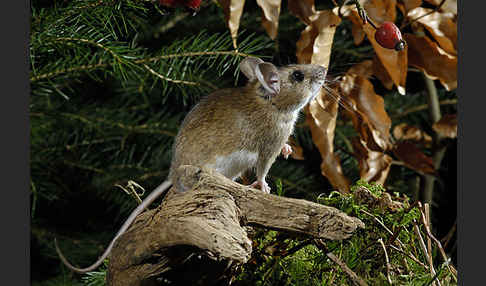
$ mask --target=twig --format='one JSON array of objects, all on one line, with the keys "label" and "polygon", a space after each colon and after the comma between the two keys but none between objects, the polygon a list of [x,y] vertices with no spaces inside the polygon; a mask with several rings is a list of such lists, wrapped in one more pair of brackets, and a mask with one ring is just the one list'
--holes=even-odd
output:
[{"label": "twig", "polygon": [[355,4],[357,11],[358,14],[363,21],[363,24],[366,24],[368,22],[376,31],[377,29],[376,25],[371,21],[371,20],[368,16],[366,11],[361,5],[358,0],[347,0],[349,1],[344,1],[342,5],[339,7],[338,12],[339,17],[343,18],[343,15],[341,11],[342,7],[349,2],[351,2]]},{"label": "twig", "polygon": [[382,238],[381,237],[378,241],[381,245],[384,251],[386,264],[387,272],[387,279],[390,285],[392,285],[392,281],[390,276],[391,268],[388,256],[385,245],[383,242]]},{"label": "twig", "polygon": [[330,252],[326,254],[334,263],[338,264],[345,273],[350,277],[354,284],[361,286],[367,286],[368,284],[354,272],[341,260],[334,254]]},{"label": "twig", "polygon": [[[432,284],[434,280],[438,278],[444,267],[442,265],[441,267],[437,272],[435,276],[430,279],[430,281],[424,286],[428,286]],[[446,266],[449,265],[450,261],[450,259],[444,263]]]},{"label": "twig", "polygon": [[[429,109],[430,121],[430,125],[431,125],[437,122],[441,119],[441,113],[439,101],[438,97],[438,93],[433,80],[427,77],[424,72],[423,77],[426,85],[427,91],[427,97]],[[434,169],[438,171],[446,150],[446,146],[440,146],[443,136],[435,132],[431,135],[433,135],[433,142],[435,149],[433,153],[433,159]],[[435,177],[431,175],[425,175],[424,181],[423,194],[423,201],[427,203],[432,203],[433,199],[434,189]]]},{"label": "twig", "polygon": [[123,62],[121,58],[113,51],[107,47],[106,47],[98,42],[96,42],[86,39],[80,38],[64,37],[61,37],[53,39],[55,41],[71,41],[84,43],[92,45],[100,48],[111,54],[119,62]]},{"label": "twig", "polygon": [[427,265],[420,261],[416,258],[414,256],[410,255],[402,250],[393,245],[389,245],[390,247],[391,248],[397,251],[411,259],[415,262],[422,266],[423,267],[427,269],[429,269],[429,267]]},{"label": "twig", "polygon": [[[425,203],[423,207],[425,211],[425,214],[424,214],[421,209],[421,215],[422,221],[427,231],[427,233],[430,228],[430,211],[429,204],[427,203]],[[427,236],[427,248],[429,255],[428,260],[429,258],[429,264],[433,264],[432,253],[432,246],[430,236]],[[419,203],[419,210],[421,207],[421,203]]]},{"label": "twig", "polygon": [[[432,235],[429,225],[426,222],[426,214],[420,208],[422,222],[424,225],[428,238],[433,240],[436,243],[440,253],[444,261],[447,262],[449,259],[442,246],[440,242],[436,237]],[[447,265],[448,269],[453,276],[454,280],[457,282],[457,270],[452,266],[448,264]]]},{"label": "twig", "polygon": [[[420,231],[417,223],[415,220],[413,221],[414,227],[413,227],[415,234],[416,234],[423,252],[426,259],[429,263],[429,269],[431,273],[432,276],[435,276],[436,273],[433,266],[433,263],[431,263],[431,259],[429,259],[429,253],[427,252],[427,248],[423,239],[420,233]],[[439,281],[437,279],[437,282],[439,286],[441,285]]]},{"label": "twig", "polygon": [[[142,195],[142,197],[145,192],[145,189],[137,183],[135,181],[129,180],[127,183],[126,187],[120,186],[122,185],[116,184],[115,186],[120,188],[121,189],[126,193],[129,195],[131,195],[140,205],[142,202],[140,195]],[[138,188],[142,190],[142,193],[139,195],[136,191],[135,188]]]},{"label": "twig", "polygon": [[85,165],[80,164],[66,160],[63,161],[64,164],[79,168],[80,169],[82,169],[92,171],[97,173],[101,173],[101,174],[105,173],[104,170],[100,169]]},{"label": "twig", "polygon": [[133,62],[138,63],[155,62],[161,59],[166,59],[180,57],[206,56],[217,55],[231,55],[247,57],[249,54],[244,53],[236,51],[237,50],[231,50],[229,51],[214,51],[194,52],[190,52],[175,54],[164,55],[145,59],[140,59]]},{"label": "twig", "polygon": [[344,262],[331,252],[328,250],[325,244],[322,240],[323,239],[314,239],[314,242],[317,247],[323,251],[326,252],[326,256],[331,259],[334,263],[338,264],[341,268],[351,279],[355,285],[362,286],[367,286],[368,284],[360,277],[347,266]]},{"label": "twig", "polygon": [[370,213],[362,209],[359,211],[361,211],[366,214],[370,216],[376,221],[391,235],[393,235],[393,232],[380,221],[377,217]]},{"label": "twig", "polygon": [[440,240],[444,243],[444,248],[446,248],[453,236],[456,231],[457,225],[457,218],[456,220],[451,228],[445,237]]},{"label": "twig", "polygon": [[198,83],[189,81],[179,80],[172,79],[164,76],[159,73],[158,73],[145,64],[142,65],[149,71],[149,72],[162,79],[167,81],[180,84],[192,85],[196,86],[201,84]]},{"label": "twig", "polygon": [[81,66],[64,69],[58,70],[52,72],[46,73],[36,76],[34,76],[30,77],[30,81],[33,82],[43,79],[54,77],[61,74],[66,73],[68,73],[80,71],[85,71],[89,70],[100,69],[108,66],[108,64],[104,64],[100,63],[102,64],[81,65]]},{"label": "twig", "polygon": [[78,120],[86,124],[94,125],[95,122],[102,123],[117,127],[126,130],[130,132],[142,133],[157,134],[161,134],[173,137],[176,135],[175,133],[170,131],[160,129],[149,129],[154,128],[161,124],[156,123],[151,126],[144,124],[136,126],[132,126],[123,124],[119,122],[115,122],[101,118],[96,118],[92,119],[81,116],[77,114],[67,113],[59,113],[58,115],[64,116],[73,119]]},{"label": "twig", "polygon": [[[400,113],[389,116],[393,119],[395,119],[403,117],[411,113],[420,111],[424,110],[428,108],[428,104],[425,104],[421,105],[415,106]],[[438,103],[441,105],[452,105],[457,104],[457,99],[446,99],[448,100],[443,100]]]},{"label": "twig", "polygon": [[438,11],[446,1],[447,0],[442,0],[440,4],[437,6],[431,11],[414,19],[413,18],[410,22],[406,23],[399,28],[402,29],[415,22],[422,18],[423,18],[433,13]]},{"label": "twig", "polygon": [[390,245],[393,244],[396,239],[403,228],[403,226],[398,226],[396,231],[395,232],[387,241],[386,245]]},{"label": "twig", "polygon": [[[361,211],[366,214],[370,216],[382,226],[389,234],[393,235],[393,232],[385,225],[375,216],[370,213],[366,211],[361,209],[360,211]],[[401,239],[396,238],[396,241],[400,247],[404,247],[405,249],[405,245],[399,240]],[[415,203],[408,208],[408,212],[409,211],[415,206]],[[408,254],[413,257],[414,257],[414,260],[418,260],[412,255],[414,254]]]},{"label": "twig", "polygon": [[[251,55],[233,50],[228,51],[215,51],[193,52],[172,54],[149,58],[136,60],[133,62],[136,64],[140,64],[152,62],[156,62],[162,59],[167,59],[181,57],[205,56],[220,55],[232,55],[246,57]],[[30,81],[33,82],[43,79],[49,78],[65,73],[80,71],[86,71],[96,69],[107,68],[111,64],[105,63],[99,63],[97,64],[87,65],[83,65],[78,67],[74,67],[66,69],[56,70],[58,71],[51,72],[30,77]]]}]

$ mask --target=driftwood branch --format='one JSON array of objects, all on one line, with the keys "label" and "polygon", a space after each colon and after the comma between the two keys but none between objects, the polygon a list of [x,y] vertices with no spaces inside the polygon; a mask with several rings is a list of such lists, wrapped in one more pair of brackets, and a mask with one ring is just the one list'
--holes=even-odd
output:
[{"label": "driftwood branch", "polygon": [[192,190],[182,193],[176,193],[173,189],[158,208],[142,213],[135,221],[128,231],[117,240],[112,251],[108,271],[108,284],[113,286],[160,285],[224,285],[230,282],[233,271],[249,260],[252,250],[252,245],[246,231],[247,227],[255,226],[306,235],[313,238],[339,240],[350,237],[358,227],[364,228],[364,224],[359,219],[351,217],[334,208],[303,200],[281,197],[265,193],[237,183],[209,170],[204,170],[191,166],[182,166],[179,170],[180,178],[174,185],[182,184]]}]

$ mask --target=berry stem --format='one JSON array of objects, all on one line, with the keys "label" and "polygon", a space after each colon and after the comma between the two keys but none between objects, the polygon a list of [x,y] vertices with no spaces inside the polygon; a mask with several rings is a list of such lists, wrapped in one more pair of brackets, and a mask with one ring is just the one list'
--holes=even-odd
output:
[{"label": "berry stem", "polygon": [[365,24],[368,22],[376,31],[378,28],[376,26],[367,14],[366,11],[361,5],[358,0],[346,0],[348,1],[344,1],[342,5],[339,7],[338,12],[339,16],[342,17],[341,9],[346,3],[350,2],[354,3],[357,9],[358,14],[363,21],[364,25]]}]

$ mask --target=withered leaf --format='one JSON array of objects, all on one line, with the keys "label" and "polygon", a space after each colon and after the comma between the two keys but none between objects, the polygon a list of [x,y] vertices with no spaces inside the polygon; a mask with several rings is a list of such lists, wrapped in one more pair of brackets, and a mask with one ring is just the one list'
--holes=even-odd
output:
[{"label": "withered leaf", "polygon": [[349,181],[343,174],[338,155],[334,154],[334,147],[333,145],[338,108],[338,101],[328,96],[325,91],[321,90],[320,94],[306,107],[306,120],[307,124],[310,128],[313,141],[320,153],[322,158],[321,169],[322,174],[327,177],[330,183],[342,193],[349,193]]},{"label": "withered leaf", "polygon": [[[422,0],[402,0],[401,3],[397,3],[397,6],[401,9],[403,14],[406,15],[408,12],[409,11],[422,5]],[[402,9],[403,7],[403,11]]]},{"label": "withered leaf", "polygon": [[373,64],[374,63],[370,60],[365,60],[361,62],[352,66],[352,67],[348,69],[347,73],[356,75],[361,76],[368,79],[372,76],[373,72],[372,68]]},{"label": "withered leaf", "polygon": [[237,36],[240,23],[240,19],[243,11],[245,0],[218,0],[221,6],[223,7],[223,11],[225,15],[225,20],[227,24],[230,31],[231,36],[233,40],[233,47],[237,50]]},{"label": "withered leaf", "polygon": [[457,25],[454,21],[450,15],[438,12],[434,12],[429,15],[421,17],[433,11],[433,9],[419,7],[412,10],[407,14],[410,19],[418,19],[417,22],[421,24],[431,33],[434,38],[439,44],[442,49],[449,53],[453,55],[457,55]]},{"label": "withered leaf", "polygon": [[445,137],[452,138],[456,138],[457,136],[457,115],[455,114],[449,114],[442,116],[442,117],[439,121],[434,123],[432,127],[437,133]]},{"label": "withered leaf", "polygon": [[312,25],[311,24],[310,16],[314,14],[315,12],[314,0],[288,0],[288,9],[291,14],[295,16],[308,25]]},{"label": "withered leaf", "polygon": [[[451,13],[455,15],[457,15],[457,0],[446,0],[444,4],[442,5],[440,10],[446,12]],[[437,6],[443,1],[441,0],[424,0],[427,2],[436,6]]]},{"label": "withered leaf", "polygon": [[292,148],[292,152],[290,156],[292,158],[296,160],[303,160],[305,159],[303,153],[303,148],[299,145],[298,144],[293,137],[290,137],[288,143]]},{"label": "withered leaf", "polygon": [[343,78],[339,85],[341,94],[353,102],[352,107],[354,112],[348,112],[351,118],[354,126],[361,138],[366,144],[369,149],[380,152],[391,148],[392,144],[390,140],[390,134],[391,120],[385,109],[383,98],[375,93],[372,83],[364,77],[348,73]]},{"label": "withered leaf", "polygon": [[386,21],[395,22],[396,16],[396,0],[364,0],[366,1],[361,0],[360,2],[370,18],[371,18],[373,22],[379,25]]},{"label": "withered leaf", "polygon": [[389,74],[381,62],[378,58],[376,54],[375,54],[373,58],[372,65],[372,71],[374,75],[378,78],[386,89],[391,90],[393,87],[393,82]]},{"label": "withered leaf", "polygon": [[256,3],[263,9],[262,25],[272,40],[276,38],[278,30],[278,23],[280,12],[281,0],[257,0]]},{"label": "withered leaf", "polygon": [[380,61],[385,69],[388,73],[393,82],[397,87],[399,93],[403,95],[405,94],[405,87],[406,81],[408,60],[407,56],[408,52],[407,45],[405,45],[405,49],[400,51],[396,51],[392,49],[387,49],[383,47],[377,43],[374,37],[375,31],[370,24],[365,24],[363,28],[377,55]]},{"label": "withered leaf", "polygon": [[360,173],[360,178],[368,182],[372,181],[383,185],[388,175],[392,162],[392,158],[388,155],[382,152],[373,151],[367,148],[360,138],[356,137],[352,139],[352,143],[355,157],[358,161]]},{"label": "withered leaf", "polygon": [[360,45],[363,41],[365,37],[365,32],[363,31],[362,24],[362,20],[358,15],[357,13],[349,13],[348,15],[348,19],[350,20],[352,24],[352,28],[351,32],[353,36],[353,40],[355,45]]},{"label": "withered leaf", "polygon": [[404,36],[409,48],[409,54],[408,61],[409,65],[416,67],[424,72],[430,79],[438,79],[447,90],[454,90],[457,86],[457,57],[450,55],[443,50],[435,43],[426,36],[422,37],[407,33]]},{"label": "withered leaf", "polygon": [[431,143],[432,141],[432,137],[417,127],[415,126],[411,126],[406,123],[403,123],[396,125],[393,130],[393,132],[394,138],[401,141],[410,140],[418,142],[427,143]]},{"label": "withered leaf", "polygon": [[394,155],[408,167],[420,173],[427,174],[436,174],[435,169],[432,158],[424,154],[415,144],[410,141],[400,141],[395,144],[395,148],[393,150]]},{"label": "withered leaf", "polygon": [[[322,174],[327,177],[330,183],[342,193],[349,193],[349,180],[343,175],[339,158],[334,152],[333,142],[338,108],[338,100],[330,96],[322,89],[320,93],[313,101],[311,101],[305,109],[307,126],[309,125],[314,144],[317,146],[322,158],[321,169]],[[307,63],[318,64],[328,68],[333,39],[336,27],[342,21],[333,11],[327,10],[317,12],[309,17],[311,24],[306,27],[297,43],[297,48],[296,55],[299,63]]]},{"label": "withered leaf", "polygon": [[314,15],[310,16],[311,24],[305,28],[296,44],[296,55],[299,63],[309,63],[318,64],[328,68],[335,29],[341,20],[332,10],[323,10],[315,13]]}]

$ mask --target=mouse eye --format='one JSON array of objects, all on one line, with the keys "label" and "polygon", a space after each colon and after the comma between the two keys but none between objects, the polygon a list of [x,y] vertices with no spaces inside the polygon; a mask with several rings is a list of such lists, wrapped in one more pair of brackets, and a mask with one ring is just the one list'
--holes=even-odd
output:
[{"label": "mouse eye", "polygon": [[291,75],[293,81],[295,81],[300,82],[304,80],[304,73],[302,71],[298,70],[294,71]]}]

